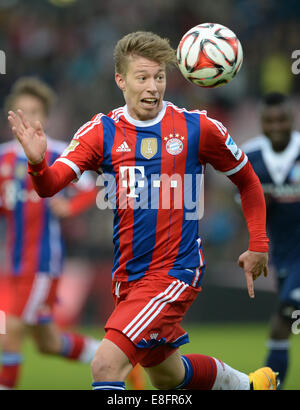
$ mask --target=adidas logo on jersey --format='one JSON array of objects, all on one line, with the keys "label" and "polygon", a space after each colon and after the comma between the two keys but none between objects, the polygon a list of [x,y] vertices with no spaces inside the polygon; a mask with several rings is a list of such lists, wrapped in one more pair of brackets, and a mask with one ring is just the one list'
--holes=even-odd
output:
[{"label": "adidas logo on jersey", "polygon": [[128,145],[126,141],[124,141],[116,150],[116,152],[130,152],[131,150],[131,149]]}]

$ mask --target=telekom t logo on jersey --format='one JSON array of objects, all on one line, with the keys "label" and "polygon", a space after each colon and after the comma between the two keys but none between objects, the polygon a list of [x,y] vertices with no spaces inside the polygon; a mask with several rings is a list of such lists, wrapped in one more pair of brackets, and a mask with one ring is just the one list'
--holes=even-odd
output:
[{"label": "telekom t logo on jersey", "polygon": [[203,194],[203,174],[196,174],[192,175],[188,174],[181,175],[177,174],[170,175],[164,174],[156,174],[146,175],[145,166],[120,166],[118,178],[118,193],[117,190],[116,179],[114,175],[104,173],[97,178],[97,186],[104,186],[105,188],[99,192],[96,201],[98,208],[103,209],[109,208],[112,209],[125,209],[129,208],[136,209],[185,209],[185,218],[189,220],[200,219],[203,215],[203,203],[204,199]]},{"label": "telekom t logo on jersey", "polygon": [[121,166],[120,169],[120,174],[122,182],[121,181],[122,185],[123,188],[127,188],[127,184],[126,171],[128,171],[129,182],[128,187],[129,185],[129,194],[126,194],[127,197],[132,198],[137,198],[139,195],[135,193],[136,179],[136,170],[140,172],[142,180],[141,178],[137,181],[138,187],[143,188],[145,185],[144,180],[143,180],[145,176],[144,166]]}]

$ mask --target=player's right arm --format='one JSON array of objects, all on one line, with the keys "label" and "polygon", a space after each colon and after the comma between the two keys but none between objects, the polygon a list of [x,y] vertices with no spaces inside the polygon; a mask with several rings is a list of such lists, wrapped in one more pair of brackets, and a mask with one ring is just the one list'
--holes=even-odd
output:
[{"label": "player's right arm", "polygon": [[238,265],[244,269],[249,295],[252,299],[254,296],[254,289],[253,282],[262,272],[266,277],[268,272],[267,266],[268,260],[268,238],[266,232],[266,210],[264,197],[261,185],[257,176],[254,172],[245,154],[236,145],[230,136],[227,129],[221,123],[202,114],[202,133],[200,137],[199,152],[199,158],[202,163],[209,163],[216,169],[229,177],[232,182],[236,185],[240,193],[243,212],[248,227],[249,237],[249,248],[239,258]]},{"label": "player's right arm", "polygon": [[13,133],[18,140],[21,144],[26,155],[29,163],[34,164],[38,164],[42,162],[45,156],[47,148],[47,141],[46,136],[43,130],[41,123],[38,121],[32,126],[26,119],[22,111],[17,109],[17,113],[9,111],[8,119],[12,129]]},{"label": "player's right arm", "polygon": [[97,115],[90,121],[82,126],[74,136],[69,146],[55,162],[49,167],[46,161],[45,156],[47,148],[46,136],[40,124],[36,123],[36,127],[32,127],[25,118],[20,109],[17,113],[9,112],[9,121],[13,132],[22,145],[28,160],[28,170],[32,178],[33,184],[38,194],[42,197],[47,197],[52,196],[67,186],[70,182],[80,178],[81,174],[86,170],[97,170],[101,164],[102,158],[102,154],[103,128],[100,121],[101,116]]}]

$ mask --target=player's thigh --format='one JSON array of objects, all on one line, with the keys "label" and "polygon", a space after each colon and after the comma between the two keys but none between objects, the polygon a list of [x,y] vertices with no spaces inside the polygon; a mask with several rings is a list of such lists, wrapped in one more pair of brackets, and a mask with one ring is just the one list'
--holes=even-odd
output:
[{"label": "player's thigh", "polygon": [[292,305],[296,308],[300,308],[300,263],[295,263],[290,265],[288,269],[289,273],[287,277],[282,281],[279,294],[280,302]]},{"label": "player's thigh", "polygon": [[6,315],[6,332],[3,336],[2,334],[0,340],[1,346],[2,351],[18,351],[22,348],[23,339],[25,335],[25,325],[23,321],[18,317],[11,315]]},{"label": "player's thigh", "polygon": [[151,367],[144,367],[149,376],[152,383],[156,388],[161,389],[171,389],[176,387],[181,384],[185,376],[185,368],[181,358],[181,354],[178,348],[177,350],[161,363],[159,365]]},{"label": "player's thigh", "polygon": [[288,270],[289,272],[288,276],[283,280],[281,282],[279,292],[279,302],[278,313],[280,317],[284,320],[288,322],[292,322],[292,316],[294,311],[300,309],[300,267],[299,263],[295,263],[290,265]]},{"label": "player's thigh", "polygon": [[126,379],[133,367],[128,358],[126,354],[114,343],[108,339],[104,338],[101,343],[98,349],[92,362],[92,370],[93,376],[95,381],[122,381]]},{"label": "player's thigh", "polygon": [[29,325],[34,325],[43,322],[51,320],[53,307],[56,301],[56,292],[58,280],[49,276],[48,274],[38,274],[33,273],[29,274],[19,276],[12,279],[13,283],[12,299],[10,306],[9,313],[20,318],[25,323]]}]

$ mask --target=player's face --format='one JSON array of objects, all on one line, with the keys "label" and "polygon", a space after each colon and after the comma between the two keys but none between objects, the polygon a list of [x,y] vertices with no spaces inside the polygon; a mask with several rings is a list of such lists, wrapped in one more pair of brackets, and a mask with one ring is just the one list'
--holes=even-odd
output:
[{"label": "player's face", "polygon": [[20,109],[22,110],[27,120],[33,125],[36,121],[40,121],[43,127],[45,124],[47,119],[43,104],[40,99],[32,95],[28,94],[24,94],[17,97],[14,102],[13,107],[13,111]]},{"label": "player's face", "polygon": [[116,82],[123,92],[128,109],[129,114],[135,119],[143,121],[152,119],[157,116],[163,105],[163,99],[166,87],[166,71],[165,66],[151,60],[139,56],[129,57],[126,75],[116,74]]},{"label": "player's face", "polygon": [[277,105],[266,107],[262,110],[261,117],[261,121],[263,133],[269,138],[275,151],[281,151],[288,145],[290,138],[292,126],[292,119],[290,111],[287,105],[281,104],[282,105]]}]

